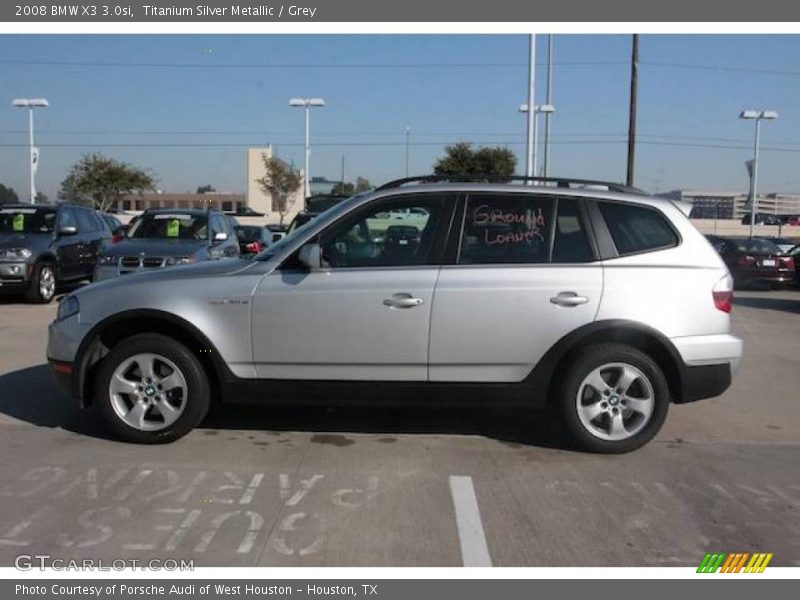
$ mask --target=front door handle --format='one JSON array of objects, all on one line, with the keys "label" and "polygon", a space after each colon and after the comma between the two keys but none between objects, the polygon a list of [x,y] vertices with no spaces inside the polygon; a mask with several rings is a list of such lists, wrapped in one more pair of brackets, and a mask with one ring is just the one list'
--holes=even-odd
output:
[{"label": "front door handle", "polygon": [[423,298],[414,297],[410,294],[406,293],[399,293],[394,295],[390,298],[384,299],[383,304],[388,307],[393,308],[410,308],[422,305],[424,302]]},{"label": "front door handle", "polygon": [[576,306],[587,303],[589,300],[587,297],[578,295],[574,292],[560,292],[555,296],[550,298],[550,303],[562,306],[569,307]]}]

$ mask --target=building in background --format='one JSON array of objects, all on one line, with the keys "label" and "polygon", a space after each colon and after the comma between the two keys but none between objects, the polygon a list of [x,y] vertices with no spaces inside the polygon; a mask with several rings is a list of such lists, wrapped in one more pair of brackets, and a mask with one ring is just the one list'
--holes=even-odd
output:
[{"label": "building in background", "polygon": [[[272,200],[271,195],[262,190],[258,180],[265,175],[264,157],[269,158],[273,157],[273,149],[271,145],[260,148],[248,148],[246,152],[246,198],[247,206],[251,209],[264,214],[267,223],[280,223],[280,214],[277,206]],[[284,223],[290,223],[296,214],[304,209],[305,203],[303,192],[304,186],[301,177],[301,185],[296,192],[290,196],[287,211],[284,216]]]},{"label": "building in background", "polygon": [[118,202],[116,208],[121,211],[141,211],[153,208],[173,208],[177,209],[200,208],[213,208],[228,212],[238,212],[246,206],[246,199],[244,194],[210,192],[201,194],[193,193],[152,193],[127,196]]},{"label": "building in background", "polygon": [[[735,219],[739,220],[750,213],[750,206],[748,194],[729,190],[697,189],[686,189],[684,190],[675,190],[657,195],[660,197],[687,202],[692,205],[691,217],[699,219]],[[787,217],[800,215],[800,194],[778,193],[758,194],[756,209],[758,214],[774,215]]]},{"label": "building in background", "polygon": [[744,213],[747,203],[747,195],[739,192],[727,190],[699,189],[686,189],[684,190],[675,190],[661,194],[657,196],[679,201],[686,202],[692,205],[691,218],[727,219],[741,218]]}]

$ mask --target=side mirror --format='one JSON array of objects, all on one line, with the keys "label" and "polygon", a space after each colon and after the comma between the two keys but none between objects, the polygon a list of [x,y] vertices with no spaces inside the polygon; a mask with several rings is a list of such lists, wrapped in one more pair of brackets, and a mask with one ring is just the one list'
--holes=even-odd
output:
[{"label": "side mirror", "polygon": [[224,232],[219,232],[214,235],[213,241],[216,243],[223,242],[227,240],[228,238],[228,234]]},{"label": "side mirror", "polygon": [[69,236],[76,235],[78,232],[77,227],[69,225],[63,226],[59,229],[59,236]]},{"label": "side mirror", "polygon": [[310,243],[301,247],[298,254],[298,258],[299,262],[311,271],[319,270],[322,268],[321,251],[320,245],[315,243]]}]

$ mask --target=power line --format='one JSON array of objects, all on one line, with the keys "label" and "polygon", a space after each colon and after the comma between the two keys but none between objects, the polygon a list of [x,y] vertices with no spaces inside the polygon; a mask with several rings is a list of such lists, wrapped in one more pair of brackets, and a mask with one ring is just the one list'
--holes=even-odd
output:
[{"label": "power line", "polygon": [[[115,148],[120,147],[147,148],[239,148],[258,147],[259,142],[251,143],[187,143],[101,143],[97,144],[83,143],[37,143],[37,147],[68,148],[100,148],[104,147]],[[752,150],[749,145],[735,145],[700,143],[675,142],[652,140],[640,140],[636,142],[645,145],[684,147],[735,150]],[[337,147],[403,147],[407,144],[404,140],[395,142],[319,142],[314,146]],[[562,145],[604,145],[627,144],[627,139],[620,139],[590,140],[556,140],[551,143]],[[442,146],[459,143],[453,140],[411,142],[411,146]],[[790,153],[800,153],[800,148],[762,147],[763,151]],[[484,143],[488,143],[510,146],[523,146],[526,142],[517,140],[510,140],[500,141],[492,140]],[[27,144],[4,143],[0,147],[28,147]],[[283,143],[282,146],[297,147],[303,147],[303,143]],[[484,142],[476,141],[473,143],[480,144]]]},{"label": "power line", "polygon": [[[287,63],[168,63],[144,62],[88,61],[42,60],[0,59],[0,64],[31,66],[88,67],[106,67],[123,68],[127,67],[142,68],[207,68],[222,69],[226,68],[239,69],[255,68],[260,69],[290,69],[323,68],[330,69],[339,68],[356,69],[363,68],[367,69],[378,68],[384,69],[431,68],[483,68],[516,67],[527,66],[528,62],[463,62],[441,63]],[[594,66],[626,64],[625,61],[600,60],[598,61],[562,61],[554,64],[561,66]]]}]

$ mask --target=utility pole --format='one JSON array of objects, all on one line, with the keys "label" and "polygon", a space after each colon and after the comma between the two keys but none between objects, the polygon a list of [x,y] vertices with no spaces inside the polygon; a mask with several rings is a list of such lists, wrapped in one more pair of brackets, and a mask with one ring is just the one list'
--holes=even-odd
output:
[{"label": "utility pole", "polygon": [[410,126],[406,126],[405,131],[406,138],[405,169],[405,177],[408,178],[410,171],[410,130],[411,132]]},{"label": "utility pole", "polygon": [[[548,34],[547,68],[546,104],[552,106],[552,84],[553,54],[554,38],[553,34]],[[543,174],[545,178],[549,176],[550,156],[551,113],[546,111],[545,116],[544,141]]]},{"label": "utility pole", "polygon": [[537,116],[535,108],[535,52],[536,38],[535,34],[530,34],[529,39],[529,68],[528,91],[527,132],[526,155],[526,177],[533,177],[534,175],[536,153],[535,126]]},{"label": "utility pole", "polygon": [[633,34],[632,46],[631,63],[630,97],[629,118],[628,143],[626,185],[630,186],[634,186],[635,156],[636,126],[637,99],[638,81],[638,60],[639,38],[639,34]]}]

